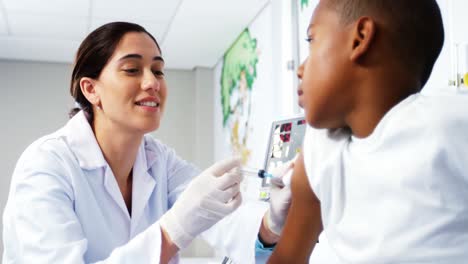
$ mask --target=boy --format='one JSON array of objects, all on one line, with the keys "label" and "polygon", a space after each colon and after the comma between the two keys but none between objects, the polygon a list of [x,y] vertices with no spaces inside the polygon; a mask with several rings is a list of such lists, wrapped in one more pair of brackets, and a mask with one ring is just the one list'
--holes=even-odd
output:
[{"label": "boy", "polygon": [[323,229],[334,253],[345,263],[468,263],[468,116],[468,95],[431,96],[418,93],[429,78],[433,66],[442,48],[444,33],[440,11],[435,0],[321,0],[314,13],[307,33],[310,44],[310,55],[297,72],[302,81],[298,92],[300,104],[304,107],[309,128],[304,139],[304,152],[295,165],[292,183],[292,202],[284,231],[268,263],[306,263],[320,234]]}]

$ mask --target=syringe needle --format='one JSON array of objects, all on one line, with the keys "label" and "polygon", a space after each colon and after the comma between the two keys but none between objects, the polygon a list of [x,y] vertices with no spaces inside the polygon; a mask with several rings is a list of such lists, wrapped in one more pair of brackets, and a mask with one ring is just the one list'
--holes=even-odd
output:
[{"label": "syringe needle", "polygon": [[247,167],[243,167],[242,166],[241,171],[244,175],[259,178],[266,178],[271,179],[271,183],[281,188],[284,187],[284,184],[281,178],[279,178],[273,177],[273,175],[264,171],[265,170],[260,170]]}]

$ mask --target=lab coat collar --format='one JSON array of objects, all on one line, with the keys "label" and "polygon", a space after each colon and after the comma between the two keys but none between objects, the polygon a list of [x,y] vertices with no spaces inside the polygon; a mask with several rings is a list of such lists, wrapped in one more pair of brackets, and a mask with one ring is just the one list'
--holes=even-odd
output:
[{"label": "lab coat collar", "polygon": [[140,219],[144,212],[144,210],[155,188],[156,182],[155,176],[148,172],[153,162],[154,164],[155,159],[148,160],[148,158],[152,152],[148,152],[146,148],[145,140],[142,141],[144,142],[140,145],[133,169],[133,176],[132,209],[131,230],[130,230],[132,238],[136,233],[138,224]]},{"label": "lab coat collar", "polygon": [[151,147],[150,139],[144,138],[139,147],[133,170],[132,214],[131,219],[116,181],[106,162],[90,125],[83,111],[79,111],[66,125],[66,137],[70,148],[77,158],[81,168],[89,170],[104,168],[105,176],[104,185],[109,194],[116,203],[131,222],[131,238],[137,233],[138,223],[153,192],[156,184],[155,176],[149,172],[152,165],[156,162],[157,154]]},{"label": "lab coat collar", "polygon": [[[72,119],[70,119],[65,128],[66,137],[70,148],[77,158],[81,168],[89,170],[105,167],[107,163],[98,144],[91,127],[83,111],[79,111]],[[147,171],[153,166],[157,159],[157,155],[154,149],[151,148],[151,144],[147,144],[146,135],[139,148],[136,161],[142,161],[141,167]]]},{"label": "lab coat collar", "polygon": [[77,158],[81,168],[89,170],[100,168],[106,166],[107,163],[98,144],[94,134],[90,125],[83,111],[79,111],[74,117],[72,117],[69,121],[66,126],[66,137],[70,148]]},{"label": "lab coat collar", "polygon": [[140,153],[141,151],[144,156],[142,157],[146,157],[145,162],[146,160],[146,168],[149,170],[154,164],[157,160],[157,154],[155,148],[154,150],[154,145],[153,145],[149,142],[152,142],[154,140],[151,135],[145,135],[142,145],[144,145],[144,147],[142,148],[140,148]]},{"label": "lab coat collar", "polygon": [[149,168],[147,165],[147,161],[145,153],[146,152],[144,144],[141,144],[138,150],[136,159],[133,168],[133,172],[132,210],[131,218],[128,211],[114,176],[108,166],[106,167],[104,179],[104,186],[109,194],[122,211],[122,212],[130,223],[130,237],[134,237],[136,233],[139,221],[144,212],[146,206],[150,197],[154,190],[156,184],[156,180],[149,172]]}]

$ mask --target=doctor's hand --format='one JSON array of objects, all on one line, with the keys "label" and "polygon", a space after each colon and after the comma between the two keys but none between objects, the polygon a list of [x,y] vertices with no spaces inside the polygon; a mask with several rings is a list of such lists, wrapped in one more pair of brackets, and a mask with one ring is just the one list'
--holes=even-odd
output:
[{"label": "doctor's hand", "polygon": [[215,164],[193,179],[171,208],[160,218],[160,226],[169,236],[172,241],[179,249],[184,248],[198,235],[208,229],[220,220],[238,208],[242,201],[240,190],[240,182],[244,179],[239,169],[240,163],[240,159],[226,159]]},{"label": "doctor's hand", "polygon": [[[263,223],[269,231],[273,233],[275,236],[279,237],[283,228],[291,202],[291,193],[290,182],[294,164],[294,160],[293,160],[275,169],[272,173],[273,178],[270,191],[269,209],[265,214]],[[279,183],[276,183],[277,178],[283,181]],[[270,240],[270,242],[276,242],[271,240]]]}]

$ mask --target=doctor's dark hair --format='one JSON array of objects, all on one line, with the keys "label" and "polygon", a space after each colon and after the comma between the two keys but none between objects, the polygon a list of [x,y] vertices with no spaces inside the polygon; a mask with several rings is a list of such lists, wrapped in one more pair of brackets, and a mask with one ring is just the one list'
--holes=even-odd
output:
[{"label": "doctor's dark hair", "polygon": [[442,49],[444,41],[444,30],[441,12],[436,0],[321,0],[325,5],[338,13],[342,23],[347,24],[354,22],[360,17],[365,16],[369,16],[375,19],[379,23],[384,26],[387,33],[392,44],[393,53],[392,55],[402,62],[402,66],[407,68],[420,77],[421,88],[425,85],[431,74],[434,64]]},{"label": "doctor's dark hair", "polygon": [[73,108],[69,113],[69,117],[72,117],[82,109],[90,121],[93,121],[93,110],[92,105],[83,94],[80,87],[80,82],[81,78],[86,77],[98,79],[103,69],[114,52],[119,42],[126,33],[133,32],[140,32],[145,33],[150,36],[155,43],[161,53],[160,47],[155,38],[144,28],[137,24],[126,22],[113,22],[104,25],[91,32],[82,42],[77,52],[73,68],[71,79],[70,93],[80,107]]}]

